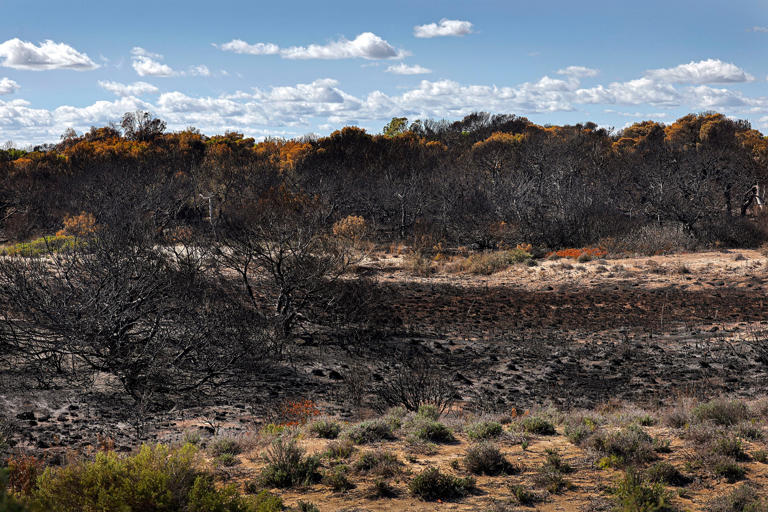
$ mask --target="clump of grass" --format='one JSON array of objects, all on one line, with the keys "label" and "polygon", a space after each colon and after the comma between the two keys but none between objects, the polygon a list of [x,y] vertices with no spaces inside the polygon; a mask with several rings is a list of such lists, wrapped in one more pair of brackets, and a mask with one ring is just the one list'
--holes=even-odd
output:
[{"label": "clump of grass", "polygon": [[456,499],[465,497],[475,491],[475,480],[470,477],[462,478],[442,473],[438,468],[430,467],[424,470],[413,478],[409,484],[409,490],[415,496],[425,501],[448,500]]},{"label": "clump of grass", "polygon": [[738,461],[748,460],[748,456],[744,450],[742,440],[733,436],[723,436],[715,441],[712,446],[712,454],[729,457]]},{"label": "clump of grass", "polygon": [[282,512],[285,508],[282,499],[278,496],[273,494],[266,490],[261,490],[254,499],[255,512]]},{"label": "clump of grass", "polygon": [[724,456],[715,456],[709,459],[708,463],[715,475],[725,478],[730,484],[743,479],[746,474],[746,468],[732,458]]},{"label": "clump of grass", "polygon": [[476,441],[480,441],[498,438],[503,434],[503,428],[501,424],[495,421],[479,421],[481,422],[474,423],[468,426],[465,430],[467,437],[471,440]]},{"label": "clump of grass", "polygon": [[208,450],[211,455],[215,457],[218,457],[225,454],[234,456],[239,454],[242,452],[242,448],[240,444],[236,439],[228,437],[223,437],[213,440],[208,446]]},{"label": "clump of grass", "polygon": [[461,264],[462,270],[473,274],[488,275],[505,270],[514,264],[527,263],[532,262],[532,255],[521,249],[514,249],[510,250],[496,251],[473,254],[466,258]]},{"label": "clump of grass", "polygon": [[519,484],[510,485],[510,492],[518,504],[524,506],[532,506],[543,499],[540,495]]},{"label": "clump of grass", "polygon": [[410,436],[418,440],[436,443],[446,443],[453,442],[455,439],[450,429],[443,424],[439,422],[423,418],[417,418],[407,426],[410,431]]},{"label": "clump of grass", "polygon": [[670,504],[668,493],[660,483],[654,483],[650,484],[642,479],[638,473],[630,469],[625,474],[623,478],[617,486],[614,493],[616,498],[619,511],[624,512],[652,511],[657,512],[670,512],[676,509]]},{"label": "clump of grass", "polygon": [[230,453],[222,453],[216,457],[216,461],[220,466],[227,467],[231,467],[236,465],[240,463],[239,459],[234,455]]},{"label": "clump of grass", "polygon": [[556,435],[556,430],[554,426],[550,421],[543,417],[535,415],[524,417],[524,419],[519,423],[523,430],[529,433],[539,435]]},{"label": "clump of grass", "polygon": [[749,418],[749,410],[746,404],[737,400],[717,399],[706,403],[701,404],[694,408],[693,413],[694,417],[701,421],[709,421],[722,426],[729,426],[737,424]]},{"label": "clump of grass", "polygon": [[564,429],[564,433],[570,442],[577,446],[581,446],[598,428],[598,422],[594,417],[582,415],[566,418]]},{"label": "clump of grass", "polygon": [[66,252],[75,249],[78,244],[74,236],[64,235],[58,235],[54,236],[47,236],[36,239],[29,242],[24,242],[4,247],[0,247],[0,256],[18,256],[27,258],[31,258],[43,256],[47,254]]},{"label": "clump of grass", "polygon": [[473,445],[468,448],[463,459],[463,463],[466,469],[472,474],[483,475],[513,474],[517,472],[515,467],[505,458],[496,445],[488,442],[482,442]]},{"label": "clump of grass", "polygon": [[278,437],[267,450],[264,457],[267,464],[262,471],[260,479],[263,485],[269,487],[286,488],[304,485],[309,485],[317,481],[320,476],[317,470],[320,464],[319,458],[312,456],[305,456],[305,451],[292,440],[285,440]]},{"label": "clump of grass", "polygon": [[349,428],[346,433],[346,436],[357,444],[367,444],[387,440],[391,440],[395,438],[393,434],[391,424],[383,420],[374,420],[361,422]]},{"label": "clump of grass", "polygon": [[341,431],[341,427],[339,423],[329,420],[318,420],[309,425],[309,430],[310,432],[320,438],[327,439],[336,439],[339,435]]}]

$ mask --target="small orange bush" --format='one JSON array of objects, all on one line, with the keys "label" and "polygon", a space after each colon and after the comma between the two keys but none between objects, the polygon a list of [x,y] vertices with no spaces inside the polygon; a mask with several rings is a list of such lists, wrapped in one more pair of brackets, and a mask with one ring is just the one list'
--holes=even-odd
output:
[{"label": "small orange bush", "polygon": [[81,237],[87,236],[95,232],[97,228],[96,224],[96,220],[93,214],[85,212],[81,212],[80,214],[72,216],[73,215],[67,215],[63,221],[63,229],[57,232],[57,236],[70,235]]},{"label": "small orange bush", "polygon": [[42,462],[35,457],[30,455],[20,455],[22,456],[12,457],[8,460],[8,487],[14,492],[25,495],[30,495],[34,489],[38,476],[42,470]]},{"label": "small orange bush", "polygon": [[288,401],[284,403],[281,409],[281,416],[282,420],[280,424],[284,426],[294,426],[305,425],[311,418],[321,415],[320,411],[313,401],[307,399],[298,401]]},{"label": "small orange bush", "polygon": [[555,255],[561,258],[568,258],[577,259],[585,255],[594,258],[600,258],[607,255],[607,251],[599,247],[591,248],[587,247],[585,248],[568,248],[548,253],[547,256]]}]

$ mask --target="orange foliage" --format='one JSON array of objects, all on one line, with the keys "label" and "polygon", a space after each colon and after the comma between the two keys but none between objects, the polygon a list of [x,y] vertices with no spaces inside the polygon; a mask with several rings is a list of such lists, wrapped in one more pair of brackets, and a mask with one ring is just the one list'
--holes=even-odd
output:
[{"label": "orange foliage", "polygon": [[35,457],[30,455],[23,455],[12,457],[7,461],[8,473],[8,486],[13,492],[26,495],[30,495],[34,488],[37,478],[43,467],[42,462]]},{"label": "orange foliage", "polygon": [[364,236],[366,229],[366,223],[364,217],[351,215],[334,223],[332,231],[335,236],[351,240],[358,240]]},{"label": "orange foliage", "polygon": [[85,212],[82,212],[77,215],[67,215],[63,221],[63,228],[57,232],[57,236],[72,235],[78,237],[84,237],[93,234],[97,229],[96,220],[93,214]]},{"label": "orange foliage", "polygon": [[586,255],[593,258],[600,258],[607,255],[607,251],[598,247],[591,248],[588,247],[584,248],[569,248],[547,253],[547,258],[553,254],[561,258],[568,258],[577,259],[583,255]]},{"label": "orange foliage", "polygon": [[297,401],[288,401],[283,404],[280,411],[280,416],[283,420],[279,423],[284,426],[299,426],[304,425],[312,418],[320,415],[321,412],[313,401],[305,399]]}]

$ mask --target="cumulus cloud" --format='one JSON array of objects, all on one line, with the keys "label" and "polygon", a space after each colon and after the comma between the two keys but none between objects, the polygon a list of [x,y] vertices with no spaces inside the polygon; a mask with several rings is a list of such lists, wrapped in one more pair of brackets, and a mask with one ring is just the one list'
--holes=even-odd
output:
[{"label": "cumulus cloud", "polygon": [[91,70],[100,67],[90,59],[87,54],[79,52],[65,43],[57,43],[51,40],[44,41],[38,45],[15,38],[0,43],[0,65],[17,69],[40,71],[38,70],[68,69],[80,71]]},{"label": "cumulus cloud", "polygon": [[235,39],[229,42],[219,45],[213,44],[217,47],[222,50],[240,54],[263,55],[272,55],[280,53],[280,48],[278,45],[270,43],[261,43],[251,44],[239,39]]},{"label": "cumulus cloud", "polygon": [[558,70],[557,73],[563,75],[571,76],[579,78],[588,77],[592,77],[596,76],[599,72],[598,70],[582,66],[568,66],[568,67]]},{"label": "cumulus cloud", "polygon": [[671,68],[663,68],[646,71],[645,77],[663,82],[676,83],[705,84],[710,83],[735,83],[753,81],[754,77],[734,64],[725,62],[718,59],[706,59],[698,62],[694,61]]},{"label": "cumulus cloud", "polygon": [[409,75],[428,74],[432,72],[431,70],[420,65],[407,65],[404,63],[398,63],[400,64],[388,66],[385,71],[389,73],[397,74],[402,75]]},{"label": "cumulus cloud", "polygon": [[149,52],[143,48],[135,46],[132,50],[132,65],[137,74],[141,76],[170,77],[175,75],[176,71],[169,66],[158,61],[163,59],[162,55]]},{"label": "cumulus cloud", "polygon": [[140,96],[144,94],[152,94],[158,92],[158,88],[155,86],[146,82],[140,81],[129,84],[125,84],[113,81],[98,81],[99,86],[106,90],[111,92],[119,96]]},{"label": "cumulus cloud", "polygon": [[451,36],[463,36],[472,33],[473,25],[470,21],[456,20],[451,20],[443,18],[437,23],[431,23],[423,25],[414,26],[414,36],[418,38],[427,38]]},{"label": "cumulus cloud", "polygon": [[317,44],[311,44],[307,46],[295,46],[282,48],[272,43],[262,43],[250,44],[238,39],[216,46],[222,50],[243,54],[262,55],[279,54],[282,58],[291,59],[339,59],[360,58],[372,60],[392,59],[402,57],[406,55],[402,50],[398,50],[380,36],[370,32],[365,32],[360,34],[353,40],[342,38],[323,45]]},{"label": "cumulus cloud", "polygon": [[16,82],[6,77],[0,79],[0,95],[6,95],[11,94],[18,90],[20,87]]},{"label": "cumulus cloud", "polygon": [[648,104],[654,106],[674,107],[680,105],[683,100],[681,93],[671,84],[661,83],[646,77],[624,82],[613,82],[607,86],[599,85],[592,88],[580,89],[576,91],[574,101],[584,104],[623,104],[627,105]]}]

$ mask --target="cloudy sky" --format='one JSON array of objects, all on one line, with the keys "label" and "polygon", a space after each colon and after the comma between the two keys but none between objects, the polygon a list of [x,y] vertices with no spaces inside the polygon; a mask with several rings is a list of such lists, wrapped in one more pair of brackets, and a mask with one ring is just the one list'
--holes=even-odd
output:
[{"label": "cloudy sky", "polygon": [[176,129],[195,126],[208,135],[234,130],[256,137],[325,134],[344,125],[357,125],[377,133],[391,117],[456,119],[476,110],[523,115],[536,122],[560,124],[590,121],[617,128],[646,118],[669,122],[686,113],[713,109],[748,121],[768,134],[768,3],[764,0],[646,0],[642,2],[590,1],[438,0],[338,1],[294,0],[289,2],[165,0],[121,2],[86,0],[0,0],[0,144],[11,139],[19,146],[56,141],[68,127],[80,132],[118,120],[125,111],[149,110]]}]

